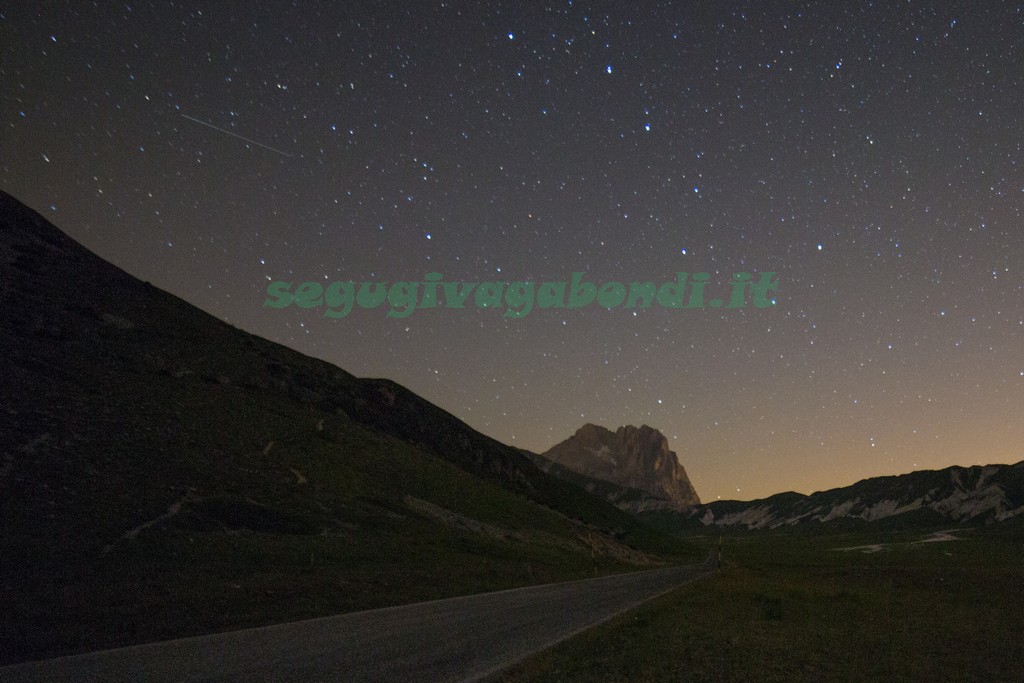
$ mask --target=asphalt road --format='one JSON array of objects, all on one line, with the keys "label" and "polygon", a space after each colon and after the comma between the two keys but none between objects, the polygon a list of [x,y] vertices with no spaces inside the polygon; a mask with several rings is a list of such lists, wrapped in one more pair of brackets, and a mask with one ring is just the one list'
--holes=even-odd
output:
[{"label": "asphalt road", "polygon": [[175,640],[1,667],[0,681],[403,681],[475,681],[500,670],[520,659],[702,575],[713,566],[713,556],[705,565],[669,568],[447,599],[243,630]]}]

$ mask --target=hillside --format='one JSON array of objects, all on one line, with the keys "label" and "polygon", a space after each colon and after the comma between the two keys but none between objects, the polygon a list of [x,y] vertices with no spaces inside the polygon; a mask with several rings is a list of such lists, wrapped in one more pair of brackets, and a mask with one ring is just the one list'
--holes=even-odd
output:
[{"label": "hillside", "polygon": [[0,427],[0,662],[575,577],[639,567],[694,554],[614,507],[538,470],[522,453],[474,431],[458,419],[389,380],[363,378],[243,332],[119,270],[88,251],[11,197],[0,193],[0,297],[0,347],[4,419]]}]

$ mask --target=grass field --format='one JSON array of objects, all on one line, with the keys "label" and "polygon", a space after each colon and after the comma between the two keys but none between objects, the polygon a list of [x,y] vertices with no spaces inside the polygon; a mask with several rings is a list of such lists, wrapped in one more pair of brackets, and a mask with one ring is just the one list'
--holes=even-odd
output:
[{"label": "grass field", "polygon": [[[1019,528],[962,530],[951,533],[960,540],[920,543],[929,533],[854,534],[825,536],[776,534],[726,538],[723,545],[724,568],[712,578],[688,585],[521,663],[498,679],[503,683],[534,681],[618,681],[635,683],[658,681],[1024,681],[1024,536]],[[882,549],[837,550],[881,544]]]}]

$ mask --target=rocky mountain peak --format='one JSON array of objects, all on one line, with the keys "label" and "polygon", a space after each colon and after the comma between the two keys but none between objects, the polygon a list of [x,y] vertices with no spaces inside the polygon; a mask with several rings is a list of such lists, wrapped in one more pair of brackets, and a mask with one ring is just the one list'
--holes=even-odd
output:
[{"label": "rocky mountain peak", "polygon": [[613,432],[601,426],[588,423],[579,428],[573,436],[543,453],[543,457],[580,474],[649,493],[658,498],[663,498],[674,507],[688,507],[699,503],[699,499],[675,453],[670,450],[667,438],[658,430],[646,425],[638,427],[632,425],[622,426]]}]

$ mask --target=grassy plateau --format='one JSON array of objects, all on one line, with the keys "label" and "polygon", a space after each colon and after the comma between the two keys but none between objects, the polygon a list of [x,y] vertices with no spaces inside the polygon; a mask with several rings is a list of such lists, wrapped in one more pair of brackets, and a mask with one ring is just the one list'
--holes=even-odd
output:
[{"label": "grassy plateau", "polygon": [[659,681],[1024,681],[1024,534],[1018,525],[999,528],[963,529],[948,533],[957,540],[920,541],[935,537],[928,533],[861,533],[845,535],[769,534],[724,538],[722,569],[712,578],[688,585],[518,664],[499,678],[502,683],[593,681],[651,682]]}]

